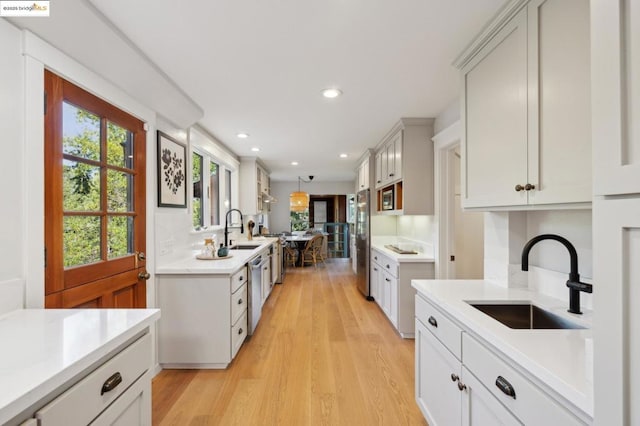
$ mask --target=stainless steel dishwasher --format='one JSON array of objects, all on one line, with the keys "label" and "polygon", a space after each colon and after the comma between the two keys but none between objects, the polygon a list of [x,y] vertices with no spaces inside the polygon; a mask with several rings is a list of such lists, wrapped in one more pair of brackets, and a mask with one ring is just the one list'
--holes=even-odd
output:
[{"label": "stainless steel dishwasher", "polygon": [[261,316],[262,302],[262,278],[264,266],[270,261],[270,257],[260,254],[249,263],[250,271],[248,291],[249,291],[248,300],[248,335],[252,335],[257,326]]}]

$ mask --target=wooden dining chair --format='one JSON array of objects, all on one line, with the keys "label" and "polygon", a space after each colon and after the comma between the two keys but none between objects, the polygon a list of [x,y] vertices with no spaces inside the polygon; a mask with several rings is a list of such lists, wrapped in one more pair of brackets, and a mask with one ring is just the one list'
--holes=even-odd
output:
[{"label": "wooden dining chair", "polygon": [[286,242],[283,247],[284,248],[285,260],[285,266],[290,266],[294,267],[296,266],[296,262],[299,254],[297,249],[293,247],[293,243]]},{"label": "wooden dining chair", "polygon": [[317,234],[308,241],[305,247],[301,253],[302,259],[302,265],[309,263],[313,264],[317,269],[317,263],[321,260],[324,264],[324,261],[321,254],[322,246],[323,235]]}]

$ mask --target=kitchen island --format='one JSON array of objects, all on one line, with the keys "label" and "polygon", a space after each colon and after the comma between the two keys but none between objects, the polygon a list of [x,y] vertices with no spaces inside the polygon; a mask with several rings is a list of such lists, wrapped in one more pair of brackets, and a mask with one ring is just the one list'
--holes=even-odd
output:
[{"label": "kitchen island", "polygon": [[[51,424],[48,420],[61,416],[66,419],[64,424],[87,424],[99,415],[102,420],[113,415],[114,407],[125,410],[129,407],[135,408],[136,418],[147,419],[149,425],[151,415],[150,390],[152,353],[149,329],[160,316],[158,309],[22,309],[0,316],[0,339],[3,343],[3,349],[0,353],[0,424],[7,425],[19,424],[28,419],[38,418],[41,425]],[[122,373],[119,382],[101,395],[104,383],[118,371]],[[60,413],[67,400],[77,404],[72,410]],[[128,368],[121,362],[127,360]]]},{"label": "kitchen island", "polygon": [[[568,303],[525,289],[504,288],[483,280],[413,280],[412,285],[417,290],[416,303],[416,399],[428,422],[457,424],[468,421],[489,424],[493,422],[535,424],[555,424],[572,425],[591,424],[593,420],[593,378],[591,311],[578,315],[567,313]],[[582,328],[572,329],[515,329],[507,326],[472,306],[486,304],[490,302],[504,304],[531,303]],[[456,411],[457,421],[448,417]]]}]

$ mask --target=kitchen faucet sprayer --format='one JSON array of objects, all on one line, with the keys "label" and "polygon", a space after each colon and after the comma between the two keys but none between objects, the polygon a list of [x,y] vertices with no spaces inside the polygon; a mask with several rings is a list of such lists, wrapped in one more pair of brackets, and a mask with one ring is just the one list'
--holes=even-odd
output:
[{"label": "kitchen faucet sprayer", "polygon": [[237,211],[240,215],[240,232],[244,234],[243,216],[242,212],[238,209],[229,209],[226,214],[225,219],[224,238],[225,236],[224,246],[227,247],[228,245],[228,235],[229,233],[228,228],[228,223],[230,215],[233,211]]},{"label": "kitchen faucet sprayer", "polygon": [[529,253],[533,246],[540,241],[545,240],[554,240],[559,242],[565,246],[569,252],[570,260],[570,267],[569,280],[565,283],[570,290],[570,296],[568,312],[576,314],[582,314],[580,307],[580,292],[592,293],[593,289],[591,284],[580,282],[580,277],[578,271],[578,256],[575,248],[566,238],[553,234],[542,234],[533,238],[525,244],[522,253],[521,267],[522,271],[528,271],[528,259]]}]

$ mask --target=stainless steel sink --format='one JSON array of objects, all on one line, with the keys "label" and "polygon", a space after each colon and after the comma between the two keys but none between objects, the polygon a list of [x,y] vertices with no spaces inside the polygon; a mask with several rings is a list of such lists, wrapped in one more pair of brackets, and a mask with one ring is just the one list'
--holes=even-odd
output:
[{"label": "stainless steel sink", "polygon": [[512,329],[584,329],[585,327],[572,322],[550,312],[528,303],[510,304],[489,304],[468,302],[470,305]]},{"label": "stainless steel sink", "polygon": [[261,246],[259,245],[235,245],[228,248],[231,250],[253,250]]}]

